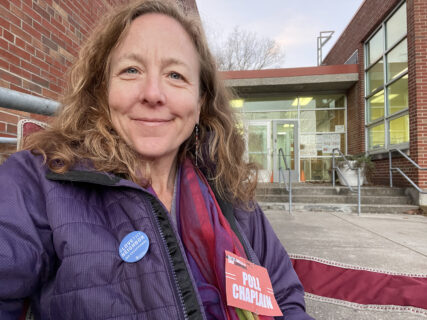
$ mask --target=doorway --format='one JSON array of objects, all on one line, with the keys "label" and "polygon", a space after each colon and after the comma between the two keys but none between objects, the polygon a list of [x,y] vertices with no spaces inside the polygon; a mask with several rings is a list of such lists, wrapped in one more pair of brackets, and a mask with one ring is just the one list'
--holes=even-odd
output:
[{"label": "doorway", "polygon": [[[274,182],[279,182],[279,161],[282,168],[285,170],[285,165],[283,159],[279,155],[279,149],[282,148],[287,164],[291,170],[292,182],[299,182],[299,176],[298,133],[298,121],[280,120],[275,120],[273,123],[273,150]],[[285,172],[285,177],[288,178],[286,170]]]},{"label": "doorway", "polygon": [[247,149],[248,157],[250,162],[255,162],[259,168],[258,175],[258,181],[263,182],[269,182],[270,180],[272,170],[271,161],[271,121],[249,121],[247,125],[247,130],[248,134],[247,139]]}]

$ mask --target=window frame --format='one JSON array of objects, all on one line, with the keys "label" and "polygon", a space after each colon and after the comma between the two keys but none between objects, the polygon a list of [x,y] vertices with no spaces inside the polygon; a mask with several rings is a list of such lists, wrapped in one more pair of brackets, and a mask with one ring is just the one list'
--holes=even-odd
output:
[{"label": "window frame", "polygon": [[[388,80],[387,66],[388,62],[387,55],[394,49],[404,41],[407,40],[407,25],[406,28],[406,33],[396,40],[397,41],[387,48],[387,35],[386,24],[402,6],[406,4],[406,0],[402,0],[396,7],[382,22],[368,38],[364,43],[364,99],[365,121],[365,140],[366,152],[370,154],[381,153],[390,149],[397,148],[402,149],[409,148],[409,141],[399,144],[390,144],[390,121],[409,114],[409,105],[404,109],[390,115],[390,109],[388,95],[388,88],[394,83],[408,75],[408,69],[392,79]],[[384,116],[369,122],[369,107],[368,100],[381,91],[384,91]],[[383,60],[383,75],[384,79],[383,84],[371,92],[368,92],[368,73],[371,68],[381,60]],[[385,143],[384,148],[370,149],[369,140],[369,129],[380,124],[384,124],[385,136],[384,135]],[[382,32],[383,43],[382,44],[383,49],[382,54],[368,65],[369,45],[370,40],[378,33],[376,32]]]}]

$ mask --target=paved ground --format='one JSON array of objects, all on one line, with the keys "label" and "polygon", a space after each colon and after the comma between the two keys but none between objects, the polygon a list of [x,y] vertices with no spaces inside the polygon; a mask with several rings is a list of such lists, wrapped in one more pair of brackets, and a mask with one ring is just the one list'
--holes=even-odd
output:
[{"label": "paved ground", "polygon": [[[306,255],[336,261],[342,263],[401,273],[427,274],[427,217],[423,216],[388,214],[368,214],[359,216],[352,214],[317,212],[295,212],[291,217],[286,211],[267,210],[266,213],[278,236],[289,253]],[[317,319],[352,319],[356,320],[371,319],[398,320],[427,319],[427,315],[415,315],[409,312],[383,312],[360,310],[354,306],[345,306],[322,302],[307,298],[307,309],[310,314]]]}]

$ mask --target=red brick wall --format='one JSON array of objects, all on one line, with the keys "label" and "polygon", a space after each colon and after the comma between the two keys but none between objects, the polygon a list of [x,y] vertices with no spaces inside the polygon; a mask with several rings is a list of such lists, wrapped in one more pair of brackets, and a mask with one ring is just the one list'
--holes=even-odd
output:
[{"label": "red brick wall", "polygon": [[[64,75],[76,55],[81,44],[85,39],[100,16],[111,6],[130,1],[128,0],[0,0],[0,86],[22,92],[51,99],[57,100],[65,86],[65,80]],[[0,136],[7,137],[16,137],[16,124],[19,119],[25,117],[32,117],[43,119],[43,117],[26,113],[0,108]],[[197,9],[195,0],[181,0],[190,8]]]},{"label": "red brick wall", "polygon": [[[423,0],[408,1],[408,43],[409,59],[408,72],[410,128],[410,140],[411,138],[410,149],[411,157],[423,167],[427,167],[427,68],[427,2]],[[422,188],[427,188],[427,172],[423,171],[418,171],[418,182]]]},{"label": "red brick wall", "polygon": [[347,147],[348,154],[361,154],[364,150],[364,129],[361,123],[363,123],[363,119],[364,113],[360,112],[360,107],[359,109],[360,102],[359,91],[360,81],[347,92],[347,135],[348,149]]}]

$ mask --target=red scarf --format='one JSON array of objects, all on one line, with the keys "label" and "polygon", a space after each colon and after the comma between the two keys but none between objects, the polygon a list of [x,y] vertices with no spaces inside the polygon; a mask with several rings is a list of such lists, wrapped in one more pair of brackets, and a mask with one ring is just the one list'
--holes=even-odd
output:
[{"label": "red scarf", "polygon": [[[242,312],[236,312],[236,308],[227,306],[226,301],[225,270],[225,249],[247,259],[243,246],[225,218],[206,179],[197,167],[196,169],[190,160],[186,159],[182,165],[177,186],[176,204],[178,226],[189,262],[209,318],[210,311],[206,309],[207,304],[214,303],[210,318],[218,318],[218,308],[222,308],[222,318],[234,320],[242,319]],[[259,319],[274,319],[270,317],[259,316]]]}]

